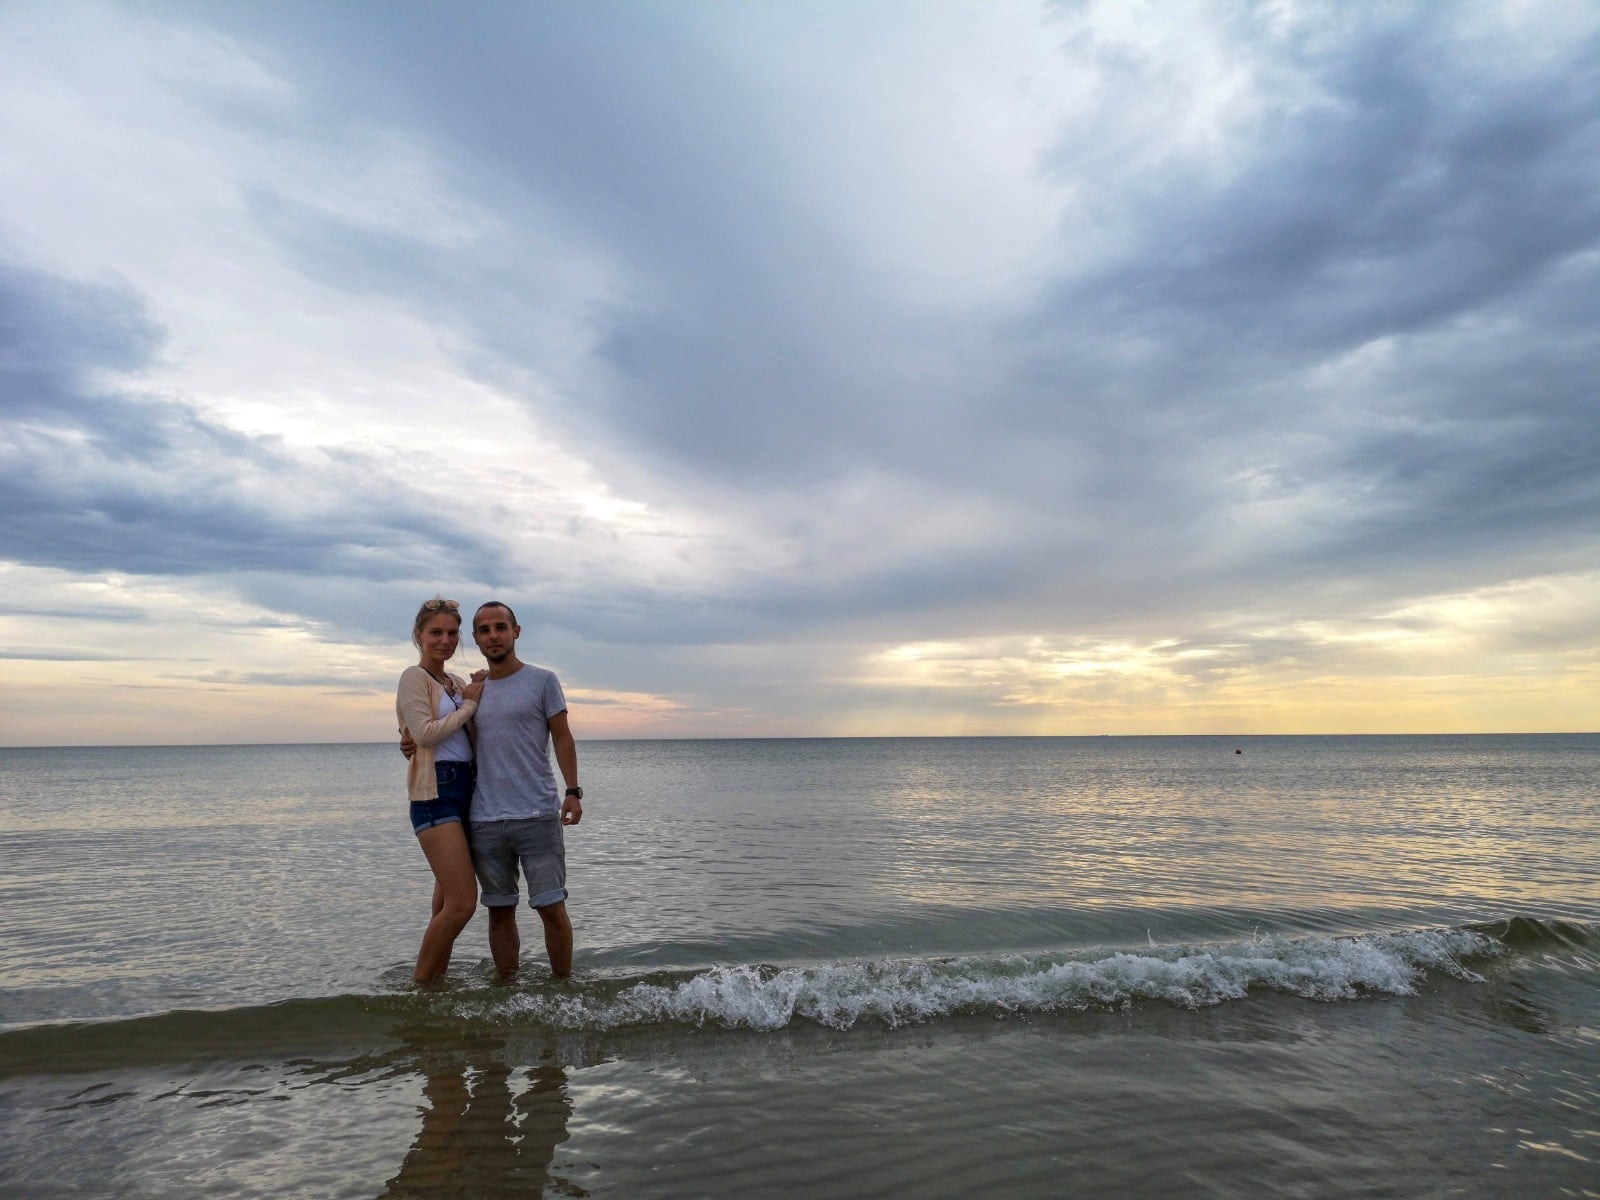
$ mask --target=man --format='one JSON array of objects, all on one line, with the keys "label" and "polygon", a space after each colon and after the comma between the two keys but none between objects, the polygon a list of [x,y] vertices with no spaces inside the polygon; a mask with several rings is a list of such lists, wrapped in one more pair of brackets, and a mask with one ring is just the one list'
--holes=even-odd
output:
[{"label": "man", "polygon": [[[473,675],[484,683],[475,720],[477,780],[471,805],[469,839],[483,904],[489,911],[489,942],[494,963],[504,978],[516,974],[521,946],[517,920],[519,866],[529,888],[529,902],[541,919],[552,975],[565,978],[571,971],[573,935],[566,908],[563,826],[578,824],[582,816],[576,749],[560,684],[553,672],[521,662],[514,651],[520,629],[510,606],[492,600],[480,606],[473,618],[472,634],[490,669]],[[548,756],[551,746],[565,783],[565,796],[559,794]]]}]

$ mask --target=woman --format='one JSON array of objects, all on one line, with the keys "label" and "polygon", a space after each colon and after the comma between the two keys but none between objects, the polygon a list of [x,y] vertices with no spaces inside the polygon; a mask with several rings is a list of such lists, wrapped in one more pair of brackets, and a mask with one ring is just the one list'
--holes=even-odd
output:
[{"label": "woman", "polygon": [[420,653],[418,664],[405,670],[398,683],[396,708],[402,734],[409,734],[418,747],[409,762],[407,779],[412,825],[435,877],[431,918],[421,945],[413,978],[420,982],[434,979],[447,969],[455,939],[476,911],[477,887],[465,827],[475,779],[474,753],[468,723],[474,714],[482,691],[482,682],[468,683],[446,672],[444,664],[457,652],[460,636],[459,604],[437,597],[422,604],[415,619],[412,638]]}]

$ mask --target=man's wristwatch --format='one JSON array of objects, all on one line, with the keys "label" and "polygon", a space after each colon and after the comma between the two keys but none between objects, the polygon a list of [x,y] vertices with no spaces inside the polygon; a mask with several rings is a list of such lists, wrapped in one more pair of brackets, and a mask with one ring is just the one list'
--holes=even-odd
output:
[{"label": "man's wristwatch", "polygon": [[583,799],[583,788],[580,786],[573,786],[566,789],[565,795],[576,799],[580,801]]}]

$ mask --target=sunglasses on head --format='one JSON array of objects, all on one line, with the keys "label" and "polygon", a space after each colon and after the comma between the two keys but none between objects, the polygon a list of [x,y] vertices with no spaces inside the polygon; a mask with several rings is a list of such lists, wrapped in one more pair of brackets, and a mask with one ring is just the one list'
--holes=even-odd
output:
[{"label": "sunglasses on head", "polygon": [[446,599],[429,599],[422,606],[425,611],[438,611],[442,609],[448,609],[457,613],[459,609],[459,602]]}]

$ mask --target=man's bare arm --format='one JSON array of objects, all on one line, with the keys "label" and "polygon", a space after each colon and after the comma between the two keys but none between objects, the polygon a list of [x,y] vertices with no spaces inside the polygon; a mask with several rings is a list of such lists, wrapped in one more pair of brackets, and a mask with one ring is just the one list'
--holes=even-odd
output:
[{"label": "man's bare arm", "polygon": [[[575,740],[570,730],[567,713],[563,711],[550,719],[548,724],[557,764],[568,788],[578,787],[578,766]],[[563,798],[560,817],[562,825],[576,825],[582,820],[582,804],[577,796],[568,795]]]}]

